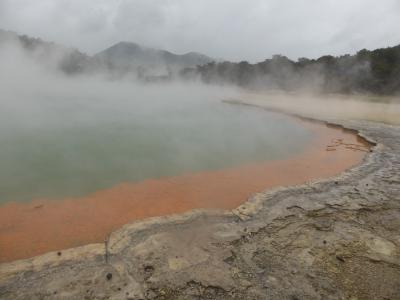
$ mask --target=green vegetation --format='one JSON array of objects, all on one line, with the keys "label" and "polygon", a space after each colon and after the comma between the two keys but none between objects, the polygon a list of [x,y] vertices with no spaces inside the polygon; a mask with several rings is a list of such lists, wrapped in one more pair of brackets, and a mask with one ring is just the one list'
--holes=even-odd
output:
[{"label": "green vegetation", "polygon": [[[56,64],[56,68],[69,75],[86,73],[90,74],[101,73],[118,78],[128,75],[133,75],[138,81],[153,82],[163,82],[175,80],[178,73],[181,78],[188,80],[200,78],[204,83],[215,84],[229,84],[246,88],[269,89],[280,89],[288,91],[307,90],[324,93],[365,93],[379,95],[394,95],[400,93],[400,45],[371,51],[365,49],[361,50],[354,55],[345,55],[337,57],[328,55],[315,59],[301,58],[295,61],[281,55],[275,55],[270,59],[254,64],[243,61],[238,63],[228,62],[207,62],[213,59],[202,55],[194,53],[178,56],[165,51],[144,48],[132,43],[120,43],[102,52],[102,55],[89,56],[74,49],[67,48],[63,46],[7,31],[0,30],[0,47],[11,41],[17,42],[27,54],[45,65],[52,65]],[[111,59],[104,59],[104,53],[111,54]],[[160,74],[161,67],[167,68],[167,72]]]},{"label": "green vegetation", "polygon": [[377,94],[385,94],[392,95],[400,92],[400,45],[398,46],[371,51],[364,49],[353,55],[345,55],[337,57],[331,56],[323,56],[317,59],[300,58],[297,62],[293,61],[282,55],[276,55],[271,58],[259,63],[251,64],[245,61],[237,63],[227,62],[211,63],[195,68],[183,70],[181,74],[185,78],[199,76],[204,83],[212,83],[231,84],[247,88],[270,88],[288,90],[309,89],[313,91],[332,93],[353,93],[357,92]]}]

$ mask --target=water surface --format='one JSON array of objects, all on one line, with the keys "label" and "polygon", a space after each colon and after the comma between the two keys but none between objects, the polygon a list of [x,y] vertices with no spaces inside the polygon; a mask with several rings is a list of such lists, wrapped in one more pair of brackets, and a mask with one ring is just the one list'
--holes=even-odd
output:
[{"label": "water surface", "polygon": [[28,95],[16,93],[12,102],[4,102],[0,111],[0,203],[11,201],[24,201],[40,198],[61,199],[65,197],[80,196],[111,187],[122,182],[136,182],[151,178],[159,178],[196,172],[228,168],[251,162],[282,159],[301,152],[312,136],[310,132],[291,118],[250,107],[242,107],[221,103],[221,99],[226,91],[210,88],[165,86],[156,88],[148,87],[123,88],[120,93],[103,87],[89,92],[74,92],[61,96],[56,93],[42,91]]}]

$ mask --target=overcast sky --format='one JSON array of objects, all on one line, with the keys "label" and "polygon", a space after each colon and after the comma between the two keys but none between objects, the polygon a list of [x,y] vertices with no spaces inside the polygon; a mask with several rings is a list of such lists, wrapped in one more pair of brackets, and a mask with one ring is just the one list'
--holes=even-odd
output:
[{"label": "overcast sky", "polygon": [[400,0],[160,0],[0,0],[0,28],[11,30],[74,47],[91,55],[120,41],[132,41],[148,46],[162,48],[178,53],[193,51],[200,52],[215,57],[237,61],[239,60],[260,61],[270,57],[274,54],[282,54],[294,59],[301,57],[316,57],[326,54],[337,54],[352,53],[363,48],[372,49],[400,44]]}]

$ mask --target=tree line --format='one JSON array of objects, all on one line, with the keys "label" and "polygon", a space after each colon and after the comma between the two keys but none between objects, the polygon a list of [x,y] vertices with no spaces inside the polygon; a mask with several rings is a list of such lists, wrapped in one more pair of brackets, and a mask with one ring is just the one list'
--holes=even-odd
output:
[{"label": "tree line", "polygon": [[238,63],[228,62],[214,62],[194,68],[187,68],[180,73],[183,78],[194,78],[199,77],[204,83],[230,84],[246,88],[294,90],[305,89],[318,92],[335,93],[360,93],[387,94],[392,95],[400,92],[400,46],[384,48],[371,51],[364,49],[353,55],[334,56],[328,55],[315,59],[301,58],[294,62],[285,56],[275,55],[270,59],[254,64],[243,61]]}]

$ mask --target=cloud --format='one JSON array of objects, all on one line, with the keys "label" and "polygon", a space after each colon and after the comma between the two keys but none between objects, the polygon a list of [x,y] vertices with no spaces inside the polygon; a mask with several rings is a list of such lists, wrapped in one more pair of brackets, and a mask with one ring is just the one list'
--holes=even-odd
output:
[{"label": "cloud", "polygon": [[326,0],[322,1],[306,0],[233,0],[118,0],[114,1],[100,0],[43,0],[39,1],[19,0],[0,0],[0,27],[43,38],[79,48],[90,53],[95,53],[121,40],[132,41],[155,47],[161,47],[179,53],[198,51],[212,56],[235,60],[259,61],[278,53],[294,58],[305,56],[316,57],[326,54],[342,54],[356,51],[362,48],[377,48],[400,43],[400,35],[397,30],[400,13],[400,6],[398,0]]}]

